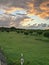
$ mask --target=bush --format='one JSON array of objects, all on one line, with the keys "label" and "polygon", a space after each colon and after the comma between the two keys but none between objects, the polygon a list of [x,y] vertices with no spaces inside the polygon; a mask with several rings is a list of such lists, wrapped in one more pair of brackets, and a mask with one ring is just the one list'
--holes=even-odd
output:
[{"label": "bush", "polygon": [[30,32],[29,30],[29,34],[32,35],[33,33],[32,29]]},{"label": "bush", "polygon": [[15,32],[20,33],[20,31],[18,30]]},{"label": "bush", "polygon": [[26,35],[30,34],[28,32],[24,32],[25,36]]},{"label": "bush", "polygon": [[48,37],[49,39],[49,32],[45,32],[44,35],[44,37]]},{"label": "bush", "polygon": [[37,34],[40,35],[43,33],[42,31],[38,31]]}]

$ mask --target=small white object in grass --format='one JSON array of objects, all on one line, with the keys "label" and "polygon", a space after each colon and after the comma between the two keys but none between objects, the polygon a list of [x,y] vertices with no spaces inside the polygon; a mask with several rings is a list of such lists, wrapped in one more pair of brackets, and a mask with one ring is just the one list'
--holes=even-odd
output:
[{"label": "small white object in grass", "polygon": [[23,57],[23,53],[21,53],[21,57]]},{"label": "small white object in grass", "polygon": [[21,65],[25,64],[24,63],[23,53],[21,53]]}]

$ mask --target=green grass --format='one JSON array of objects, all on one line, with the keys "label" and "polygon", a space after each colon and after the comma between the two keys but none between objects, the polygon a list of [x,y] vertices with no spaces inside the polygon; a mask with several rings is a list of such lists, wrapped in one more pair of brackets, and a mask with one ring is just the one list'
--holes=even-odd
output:
[{"label": "green grass", "polygon": [[9,32],[11,33],[4,32],[0,32],[0,46],[2,47],[8,63],[8,65],[11,61],[11,63],[14,62],[19,65],[21,64],[19,64],[20,62],[20,58],[21,58],[20,54],[23,53],[24,54],[25,64],[23,65],[49,65],[49,43],[48,39],[43,37],[44,36],[32,36],[34,35],[30,36],[31,35],[25,36],[27,35],[21,34],[19,32],[19,34],[15,32]]}]

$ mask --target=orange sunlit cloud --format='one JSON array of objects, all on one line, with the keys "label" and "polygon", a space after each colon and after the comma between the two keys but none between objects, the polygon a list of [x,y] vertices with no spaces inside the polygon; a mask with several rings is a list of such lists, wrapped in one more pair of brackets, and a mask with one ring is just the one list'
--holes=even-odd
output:
[{"label": "orange sunlit cloud", "polygon": [[48,6],[49,2],[47,1],[48,2],[44,2],[40,5],[40,9],[46,11],[44,12],[49,12],[49,7]]},{"label": "orange sunlit cloud", "polygon": [[43,12],[40,14],[37,15],[41,17],[41,18],[45,18],[49,16],[49,14],[47,12]]},{"label": "orange sunlit cloud", "polygon": [[42,12],[37,11],[34,7],[34,3],[27,3],[29,8],[27,16],[28,15],[32,15],[30,16],[35,15],[36,15],[42,18],[45,18],[49,16],[49,9],[47,5],[48,3],[49,5],[49,2],[45,2],[41,3],[41,5],[39,7]]},{"label": "orange sunlit cloud", "polygon": [[42,12],[39,16],[43,18],[48,17],[49,15],[49,9],[47,5],[49,4],[48,0],[47,2],[43,2],[40,6],[40,9],[44,11],[45,12]]},{"label": "orange sunlit cloud", "polygon": [[27,6],[30,6],[28,7],[33,8],[34,6],[34,4],[29,2],[27,2]]},{"label": "orange sunlit cloud", "polygon": [[32,15],[35,14],[36,14],[36,10],[34,8],[34,3],[29,3],[28,1],[27,6],[29,7],[28,14]]}]

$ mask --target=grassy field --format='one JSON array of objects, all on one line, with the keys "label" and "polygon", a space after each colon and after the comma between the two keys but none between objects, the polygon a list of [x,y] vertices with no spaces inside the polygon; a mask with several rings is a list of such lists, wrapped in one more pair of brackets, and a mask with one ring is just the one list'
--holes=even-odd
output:
[{"label": "grassy field", "polygon": [[11,64],[14,63],[14,65],[20,65],[20,60],[21,56],[20,56],[22,52],[24,55],[25,62],[24,65],[49,65],[49,42],[48,38],[46,38],[42,36],[35,36],[31,35],[33,36],[29,35],[25,35],[20,33],[19,34],[15,32],[8,32],[10,33],[6,32],[0,32],[0,45],[3,49],[5,55],[8,63],[9,65],[13,65]]}]

